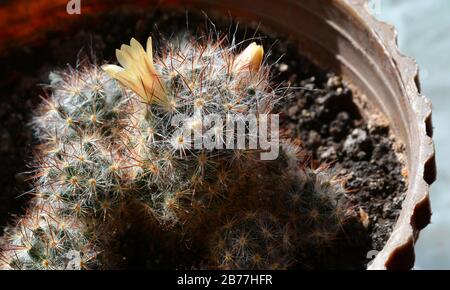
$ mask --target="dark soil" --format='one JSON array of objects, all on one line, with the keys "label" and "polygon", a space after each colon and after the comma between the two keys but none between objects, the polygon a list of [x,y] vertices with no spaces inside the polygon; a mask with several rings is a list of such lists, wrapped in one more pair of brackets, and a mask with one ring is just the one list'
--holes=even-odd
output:
[{"label": "dark soil", "polygon": [[295,54],[295,47],[283,46],[274,47],[275,54],[285,53],[285,57],[276,66],[279,71],[278,80],[289,80],[292,86],[304,88],[294,91],[287,101],[281,105],[282,119],[282,126],[288,129],[292,136],[301,139],[305,148],[309,150],[315,161],[332,164],[341,175],[347,179],[348,196],[351,202],[369,215],[370,250],[380,251],[389,237],[394,224],[398,217],[406,188],[405,181],[402,173],[403,167],[397,157],[394,147],[395,139],[391,137],[389,127],[382,124],[368,125],[361,116],[354,102],[354,96],[347,84],[334,74],[319,69],[308,61]]},{"label": "dark soil", "polygon": [[[393,149],[394,140],[389,135],[389,128],[381,125],[369,128],[353,108],[352,93],[339,78],[330,73],[323,78],[308,78],[298,82],[303,86],[320,89],[324,91],[298,91],[282,108],[284,115],[283,123],[285,127],[290,129],[293,136],[298,137],[302,140],[304,145],[320,163],[330,163],[339,170],[339,174],[346,177],[349,194],[349,198],[369,215],[372,249],[381,250],[388,238],[400,211],[404,193],[406,189],[404,179],[402,175],[402,167]],[[336,86],[329,84],[336,80]]]},{"label": "dark soil", "polygon": [[[288,129],[293,137],[299,137],[317,162],[332,163],[348,179],[349,197],[354,205],[368,213],[370,221],[368,231],[369,242],[348,257],[349,249],[335,249],[336,260],[348,262],[324,267],[362,269],[367,265],[366,253],[372,250],[381,250],[388,238],[399,213],[403,195],[406,189],[402,174],[402,167],[393,149],[394,140],[390,138],[388,126],[368,126],[361,116],[353,100],[352,91],[337,77],[331,73],[320,69],[298,54],[297,48],[289,42],[265,36],[250,29],[239,29],[235,35],[238,40],[257,36],[266,48],[272,47],[269,62],[280,61],[273,67],[274,81],[303,89],[291,89],[291,95],[280,106],[284,128]],[[48,72],[55,68],[63,68],[68,62],[74,67],[78,59],[89,58],[92,62],[97,59],[114,60],[114,50],[134,36],[142,42],[150,33],[157,42],[186,29],[186,14],[174,12],[167,13],[111,12],[96,18],[86,17],[74,26],[70,33],[48,32],[47,42],[16,49],[7,55],[0,56],[0,146],[0,232],[14,214],[20,214],[28,196],[22,194],[31,186],[27,180],[27,162],[32,161],[33,138],[31,128],[27,125],[43,91],[39,84],[47,82]],[[211,27],[203,16],[189,14],[189,29],[200,35]],[[235,32],[232,25],[224,25],[222,32]]]}]

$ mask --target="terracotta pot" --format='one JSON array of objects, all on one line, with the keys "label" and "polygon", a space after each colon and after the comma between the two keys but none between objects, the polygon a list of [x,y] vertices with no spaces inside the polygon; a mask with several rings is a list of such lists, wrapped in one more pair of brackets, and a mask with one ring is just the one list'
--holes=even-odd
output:
[{"label": "terracotta pot", "polygon": [[[415,62],[398,51],[396,40],[396,33],[393,27],[378,21],[369,13],[364,0],[285,0],[269,1],[237,0],[217,1],[213,0],[131,1],[116,1],[99,0],[82,2],[82,14],[94,14],[107,8],[122,6],[138,6],[150,9],[153,3],[159,6],[183,5],[191,9],[201,9],[210,14],[225,13],[243,21],[258,21],[266,28],[290,36],[301,44],[301,52],[323,68],[328,68],[340,74],[353,86],[363,113],[368,118],[376,112],[381,112],[386,118],[397,137],[405,147],[404,160],[407,168],[408,188],[399,218],[389,239],[382,251],[375,258],[368,269],[411,269],[414,264],[414,246],[420,231],[429,224],[431,215],[429,196],[429,186],[436,179],[435,155],[432,137],[431,104],[420,92],[418,69]],[[64,29],[64,23],[69,23],[78,17],[64,13],[67,0],[37,1],[24,1],[14,0],[0,7],[0,46],[4,49],[9,46],[32,41],[39,38],[39,32],[49,27]]]}]

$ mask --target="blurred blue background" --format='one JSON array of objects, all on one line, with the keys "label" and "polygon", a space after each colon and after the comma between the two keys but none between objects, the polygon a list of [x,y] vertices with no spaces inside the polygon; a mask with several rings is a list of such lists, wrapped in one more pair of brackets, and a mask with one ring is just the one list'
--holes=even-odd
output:
[{"label": "blurred blue background", "polygon": [[376,17],[384,21],[395,25],[398,32],[399,47],[403,53],[416,59],[420,67],[420,75],[423,94],[429,97],[433,103],[433,118],[435,130],[434,140],[436,145],[438,169],[438,181],[431,186],[431,199],[433,212],[432,223],[422,232],[416,247],[416,269],[450,269],[450,0],[369,0],[369,6]]}]

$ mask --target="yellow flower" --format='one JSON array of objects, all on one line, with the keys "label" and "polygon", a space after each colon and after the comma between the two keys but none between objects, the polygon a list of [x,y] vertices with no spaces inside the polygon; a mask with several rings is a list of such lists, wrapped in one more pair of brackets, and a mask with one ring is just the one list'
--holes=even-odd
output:
[{"label": "yellow flower", "polygon": [[152,51],[152,40],[150,36],[147,41],[147,53],[143,47],[136,39],[132,38],[129,45],[122,45],[120,50],[116,50],[116,56],[118,61],[121,66],[113,65],[105,65],[101,68],[113,78],[117,80],[126,87],[132,90],[141,97],[146,103],[150,104],[154,103],[163,106],[167,106],[169,102],[163,83],[154,67]]},{"label": "yellow flower", "polygon": [[258,71],[261,65],[263,59],[264,51],[263,47],[253,42],[242,52],[237,56],[234,62],[233,68],[235,72],[250,71],[254,71],[252,72]]}]

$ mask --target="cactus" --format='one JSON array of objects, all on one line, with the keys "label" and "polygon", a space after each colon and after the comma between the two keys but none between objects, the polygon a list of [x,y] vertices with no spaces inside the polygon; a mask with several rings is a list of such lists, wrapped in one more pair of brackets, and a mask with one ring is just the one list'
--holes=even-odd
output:
[{"label": "cactus", "polygon": [[239,213],[232,217],[213,234],[210,241],[210,260],[213,264],[208,266],[212,268],[229,270],[236,269],[255,269],[260,270],[275,269],[287,269],[292,262],[292,249],[290,233],[287,227],[279,220],[268,212],[262,212],[248,211],[250,212]]},{"label": "cactus", "polygon": [[112,136],[120,130],[121,126],[118,122],[126,111],[124,109],[129,100],[127,96],[115,81],[111,80],[101,69],[94,65],[90,65],[79,68],[69,68],[65,71],[52,72],[49,77],[50,81],[49,87],[52,93],[50,99],[44,99],[44,103],[41,107],[34,121],[37,137],[44,141],[54,141],[59,140],[64,142],[79,138],[80,133],[85,135],[92,134],[98,134],[108,139],[113,140]]},{"label": "cactus", "polygon": [[127,161],[123,158],[120,148],[120,133],[124,126],[121,121],[126,115],[128,98],[116,83],[94,65],[80,70],[70,70],[65,73],[54,73],[50,75],[52,95],[50,99],[46,100],[34,122],[38,138],[45,142],[42,146],[37,169],[39,194],[51,199],[63,202],[62,210],[75,215],[85,215],[104,214],[123,196],[126,185],[126,174]]},{"label": "cactus", "polygon": [[348,220],[351,209],[345,198],[346,191],[342,185],[343,180],[336,177],[331,170],[321,167],[314,170],[310,168],[298,171],[293,174],[293,179],[288,183],[287,202],[288,200],[287,212],[287,220],[297,234],[305,236],[301,240],[300,248],[312,249],[319,251],[324,248],[332,245],[339,235],[344,225]]},{"label": "cactus", "polygon": [[[240,53],[236,53],[236,47],[223,45],[221,40],[192,41],[185,37],[168,44],[167,49],[154,58],[151,37],[147,42],[146,51],[135,38],[116,53],[120,65],[88,66],[50,74],[50,95],[33,121],[37,135],[43,144],[38,150],[35,197],[30,212],[6,234],[2,248],[3,263],[10,268],[43,269],[61,269],[67,267],[67,254],[73,250],[83,254],[80,268],[101,267],[116,267],[121,258],[120,254],[110,252],[124,250],[120,242],[131,232],[146,244],[178,239],[178,243],[165,243],[179,247],[188,243],[203,251],[206,258],[201,262],[211,268],[232,269],[284,269],[292,265],[299,252],[324,247],[336,237],[346,219],[347,204],[342,203],[345,190],[326,169],[308,169],[300,143],[280,139],[278,159],[270,161],[260,161],[260,148],[227,149],[223,135],[230,132],[222,123],[212,125],[205,122],[211,114],[225,120],[230,116],[241,117],[254,113],[259,124],[261,115],[270,113],[282,94],[271,88],[269,67],[263,63],[263,48],[254,42]],[[158,267],[161,254],[155,252],[157,247],[148,247],[151,267]],[[195,147],[206,136],[210,137],[215,148]],[[147,219],[144,226],[138,229],[129,224]],[[67,221],[74,225],[69,230],[60,226]],[[52,249],[54,236],[62,242]],[[237,133],[233,129],[230,136],[237,140]]]},{"label": "cactus", "polygon": [[[70,69],[65,72],[54,72],[50,74],[51,97],[45,100],[33,122],[37,137],[44,143],[38,148],[35,178],[35,197],[32,202],[35,206],[6,238],[5,250],[13,260],[8,259],[8,265],[13,268],[39,269],[43,268],[56,269],[65,268],[67,251],[85,251],[95,253],[96,241],[89,242],[89,235],[96,233],[87,227],[87,222],[93,218],[105,219],[123,197],[126,184],[124,160],[120,152],[118,136],[122,128],[121,119],[126,111],[128,99],[118,85],[96,66],[88,66],[82,69]],[[56,249],[52,249],[50,237],[62,242]],[[98,265],[94,255],[89,254],[90,264]],[[70,230],[60,228],[60,225],[71,225]]]},{"label": "cactus", "polygon": [[65,270],[88,269],[96,267],[98,250],[95,245],[95,241],[89,240],[89,234],[84,232],[86,227],[77,219],[57,213],[50,207],[42,205],[36,205],[17,223],[16,227],[7,230],[4,238],[7,245],[3,246],[3,250],[0,259],[3,263],[5,269],[44,270]]},{"label": "cactus", "polygon": [[[124,45],[117,52],[117,58],[123,67],[108,65],[103,67],[111,76],[135,92],[141,101],[134,110],[136,113],[129,131],[127,148],[131,159],[136,160],[138,165],[134,169],[135,183],[141,185],[140,196],[161,223],[169,226],[188,223],[190,219],[204,213],[214,213],[222,204],[224,199],[230,200],[233,194],[230,190],[231,183],[239,182],[245,175],[246,170],[256,166],[255,150],[205,150],[205,148],[194,148],[194,142],[204,137],[204,133],[210,129],[204,122],[211,113],[226,120],[227,114],[269,113],[277,98],[275,92],[269,88],[269,75],[267,66],[261,66],[263,54],[262,47],[252,43],[241,54],[235,55],[234,49],[209,41],[201,43],[184,39],[170,45],[161,57],[153,59],[151,38],[148,39],[146,51],[135,39],[131,41],[130,46]],[[194,132],[191,140],[187,140],[183,134],[186,127]],[[213,128],[220,133],[225,133],[222,124]],[[184,125],[177,123],[177,116],[183,116]],[[222,146],[219,134],[214,136],[216,142]]]}]

